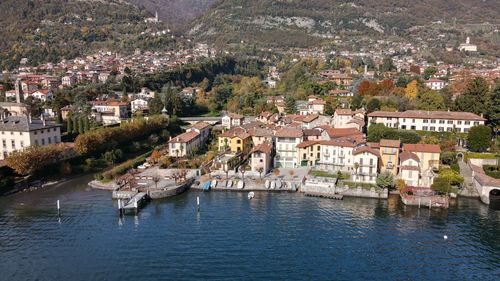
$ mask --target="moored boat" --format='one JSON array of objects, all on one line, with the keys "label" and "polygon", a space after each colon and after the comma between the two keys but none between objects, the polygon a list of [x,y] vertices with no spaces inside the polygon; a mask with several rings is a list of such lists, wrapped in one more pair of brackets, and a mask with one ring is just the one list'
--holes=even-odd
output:
[{"label": "moored boat", "polygon": [[249,192],[248,197],[248,199],[250,199],[254,198],[255,194],[254,192]]},{"label": "moored boat", "polygon": [[265,188],[268,189],[270,188],[270,182],[271,181],[267,180],[265,182]]},{"label": "moored boat", "polygon": [[276,182],[274,181],[272,181],[270,185],[270,189],[275,189],[276,186]]},{"label": "moored boat", "polygon": [[212,179],[211,186],[213,188],[215,188],[216,187],[218,182],[216,182],[218,181],[214,179],[213,181]]},{"label": "moored boat", "polygon": [[243,189],[244,187],[244,181],[240,180],[237,185],[238,190],[239,189]]}]

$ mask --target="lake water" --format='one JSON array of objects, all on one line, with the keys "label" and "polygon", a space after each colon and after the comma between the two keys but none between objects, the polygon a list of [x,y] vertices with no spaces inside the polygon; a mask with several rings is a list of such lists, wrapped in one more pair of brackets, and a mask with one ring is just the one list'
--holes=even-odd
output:
[{"label": "lake water", "polygon": [[[90,178],[80,178],[70,182],[41,191],[23,193],[0,199],[0,280],[12,281],[17,280],[500,280],[500,211],[494,210],[474,199],[461,199],[448,210],[410,208],[402,205],[397,196],[386,200],[357,199],[347,198],[342,201],[305,197],[299,194],[257,193],[253,200],[248,200],[246,193],[209,192],[205,193],[189,192],[172,199],[151,203],[136,216],[127,216],[120,220],[110,193],[88,189],[85,184]],[[62,213],[59,220],[56,209],[56,199],[61,199]],[[196,196],[200,196],[201,212],[196,211]]]}]

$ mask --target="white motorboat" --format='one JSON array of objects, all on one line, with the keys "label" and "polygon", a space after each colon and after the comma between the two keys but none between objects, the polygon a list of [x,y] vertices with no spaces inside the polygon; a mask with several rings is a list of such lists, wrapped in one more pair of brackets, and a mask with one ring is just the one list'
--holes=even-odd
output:
[{"label": "white motorboat", "polygon": [[271,181],[267,180],[265,182],[265,188],[268,189],[270,188],[270,182]]},{"label": "white motorboat", "polygon": [[251,199],[255,197],[255,196],[254,192],[249,192],[248,195],[248,199]]},{"label": "white motorboat", "polygon": [[233,183],[230,179],[228,182],[227,180],[226,187],[227,188],[231,188],[233,184]]},{"label": "white motorboat", "polygon": [[243,189],[244,187],[244,181],[240,180],[237,185],[237,189]]},{"label": "white motorboat", "polygon": [[272,181],[270,185],[270,189],[275,189],[276,187],[276,182],[274,181]]},{"label": "white motorboat", "polygon": [[281,180],[277,180],[276,184],[276,188],[279,189],[283,188],[282,187],[282,184]]},{"label": "white motorboat", "polygon": [[211,184],[211,188],[215,188],[216,187],[218,182],[216,181],[218,180],[213,179],[215,180],[212,180]]}]

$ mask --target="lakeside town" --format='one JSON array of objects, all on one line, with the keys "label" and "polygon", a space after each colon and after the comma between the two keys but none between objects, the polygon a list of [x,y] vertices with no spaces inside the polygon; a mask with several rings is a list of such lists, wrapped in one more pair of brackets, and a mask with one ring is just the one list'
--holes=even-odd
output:
[{"label": "lakeside town", "polygon": [[[286,61],[258,64],[252,56],[241,62],[202,43],[192,50],[165,54],[136,52],[131,56],[122,56],[110,52],[33,67],[22,65],[13,74],[3,73],[0,133],[2,142],[0,160],[4,184],[23,188],[46,175],[53,178],[79,173],[98,172],[91,186],[115,191],[113,196],[131,198],[142,191],[152,194],[151,188],[170,197],[189,188],[254,191],[264,190],[301,191],[307,195],[340,198],[347,196],[387,198],[390,193],[399,194],[404,204],[446,208],[456,196],[477,197],[486,204],[498,199],[500,187],[496,136],[500,101],[498,61],[477,63],[473,66],[415,61],[410,58],[368,57],[373,65],[368,65],[356,55],[347,52],[329,60],[312,52],[301,51]],[[476,50],[468,38],[458,49],[473,54]],[[237,74],[239,65],[246,65],[247,69]]]}]

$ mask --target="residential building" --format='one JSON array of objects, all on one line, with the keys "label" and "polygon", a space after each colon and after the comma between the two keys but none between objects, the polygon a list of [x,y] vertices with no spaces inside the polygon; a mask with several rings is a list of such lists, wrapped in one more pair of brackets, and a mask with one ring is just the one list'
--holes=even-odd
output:
[{"label": "residential building", "polygon": [[264,174],[268,173],[272,167],[273,156],[272,158],[272,143],[264,142],[254,147],[251,152],[251,157],[250,164],[252,172],[258,172]]},{"label": "residential building", "polygon": [[61,141],[61,134],[60,125],[53,123],[46,122],[43,118],[40,120],[31,119],[31,117],[19,116],[6,116],[3,114],[0,119],[0,160],[5,159],[12,151],[21,150],[30,146],[45,146],[60,143]]},{"label": "residential building", "polygon": [[439,170],[440,158],[441,149],[439,145],[427,144],[404,144],[402,150],[411,152],[418,156],[420,163],[420,167],[421,171],[434,170]]},{"label": "residential building", "polygon": [[175,157],[184,157],[193,155],[197,150],[201,149],[204,143],[201,138],[199,133],[195,131],[189,131],[175,137],[169,140],[169,155]]},{"label": "residential building", "polygon": [[208,140],[210,133],[210,124],[209,124],[205,122],[199,122],[195,124],[188,129],[187,128],[187,132],[193,131],[198,133],[200,136],[202,144],[203,143],[204,143]]},{"label": "residential building", "polygon": [[364,182],[375,183],[378,174],[380,154],[379,151],[368,146],[361,146],[353,149],[353,156],[354,180],[360,182]]},{"label": "residential building", "polygon": [[128,103],[124,102],[117,101],[113,101],[109,100],[110,101],[91,101],[90,103],[92,107],[93,115],[96,119],[96,121],[105,124],[113,124],[120,123],[128,118]]},{"label": "residential building", "polygon": [[229,150],[233,153],[241,153],[246,154],[250,152],[252,145],[252,138],[250,134],[244,128],[238,127],[234,127],[220,134],[218,139],[219,147],[219,151],[224,151]]},{"label": "residential building", "polygon": [[337,138],[337,139],[321,141],[321,149],[320,160],[318,164],[319,168],[322,170],[333,172],[339,172],[337,171],[346,172],[352,174],[354,170],[354,156],[353,158],[354,149],[362,145],[363,144],[356,140],[349,138]]},{"label": "residential building", "polygon": [[302,142],[303,138],[303,132],[301,129],[291,128],[283,128],[278,130],[275,134],[275,144],[276,154],[274,158],[274,167],[279,168],[296,168],[299,164],[299,158],[297,154],[297,145]]},{"label": "residential building", "polygon": [[230,129],[231,127],[235,127],[243,125],[244,120],[244,116],[238,114],[232,113],[227,113],[222,119],[222,127],[226,129]]},{"label": "residential building", "polygon": [[311,140],[307,140],[300,143],[296,146],[297,150],[298,161],[300,164],[300,166],[316,166],[320,160],[321,148],[321,146],[320,141]]},{"label": "residential building", "polygon": [[52,99],[53,95],[52,91],[48,89],[40,89],[28,93],[27,95],[28,97],[30,96],[44,102],[50,99]]},{"label": "residential building", "polygon": [[434,78],[430,78],[429,80],[425,81],[425,85],[429,88],[433,90],[440,90],[446,87],[447,85],[446,81],[440,79]]},{"label": "residential building", "polygon": [[354,128],[362,132],[365,125],[365,113],[364,109],[360,109],[355,111],[348,109],[336,109],[332,120],[332,124],[334,128]]},{"label": "residential building", "polygon": [[379,148],[381,159],[381,172],[390,171],[395,177],[398,173],[399,153],[401,144],[399,140],[389,140],[382,139],[380,142]]},{"label": "residential building", "polygon": [[131,110],[132,112],[141,111],[145,111],[149,110],[149,104],[148,100],[140,98],[138,98],[131,101]]},{"label": "residential building", "polygon": [[420,160],[417,155],[409,151],[403,151],[399,156],[399,173],[398,178],[404,180],[406,185],[414,187],[420,186]]},{"label": "residential building", "polygon": [[470,39],[468,36],[466,39],[466,42],[459,45],[458,49],[461,51],[470,52],[477,52],[477,45],[472,44],[470,43]]},{"label": "residential building", "polygon": [[473,113],[467,112],[435,111],[408,110],[410,111],[400,112],[376,111],[369,114],[368,113],[369,123],[374,123],[383,124],[388,127],[392,128],[396,128],[404,130],[414,130],[436,132],[450,132],[467,133],[472,126],[484,125],[486,119]]}]

